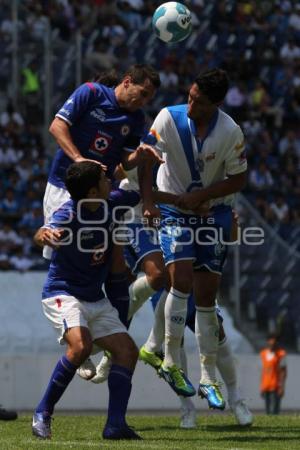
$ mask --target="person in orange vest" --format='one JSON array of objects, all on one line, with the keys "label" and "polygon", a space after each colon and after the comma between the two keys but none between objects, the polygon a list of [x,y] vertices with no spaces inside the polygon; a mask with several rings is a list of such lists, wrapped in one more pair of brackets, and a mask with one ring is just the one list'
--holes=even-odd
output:
[{"label": "person in orange vest", "polygon": [[260,388],[262,397],[265,399],[266,413],[269,414],[279,414],[281,400],[284,394],[285,383],[287,374],[286,355],[286,351],[279,347],[278,338],[279,337],[274,334],[268,336],[268,346],[260,352],[260,356],[262,363],[262,367],[261,384]]}]

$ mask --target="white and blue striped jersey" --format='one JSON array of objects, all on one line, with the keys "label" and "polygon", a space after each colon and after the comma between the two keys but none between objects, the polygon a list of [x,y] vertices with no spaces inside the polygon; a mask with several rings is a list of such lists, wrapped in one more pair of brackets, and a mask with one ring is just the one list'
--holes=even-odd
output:
[{"label": "white and blue striped jersey", "polygon": [[[157,176],[157,185],[159,190],[175,194],[180,194],[191,191],[197,188],[207,187],[217,182],[224,180],[227,176],[241,173],[247,170],[247,162],[245,154],[244,136],[238,124],[227,114],[220,109],[217,110],[209,125],[206,137],[201,141],[197,135],[197,128],[195,122],[187,116],[187,104],[163,108],[155,119],[149,134],[153,136],[153,145],[160,151],[165,162],[160,165]],[[224,197],[211,200],[210,207],[220,204],[232,205],[234,195]]]}]

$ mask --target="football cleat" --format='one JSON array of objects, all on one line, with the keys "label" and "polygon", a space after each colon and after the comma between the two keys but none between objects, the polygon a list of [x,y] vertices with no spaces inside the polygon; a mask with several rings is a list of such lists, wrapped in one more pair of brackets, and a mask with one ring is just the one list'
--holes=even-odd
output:
[{"label": "football cleat", "polygon": [[148,364],[153,367],[157,372],[160,367],[161,367],[163,361],[156,353],[147,351],[145,348],[145,346],[142,346],[139,352],[139,359],[142,361],[146,364]]},{"label": "football cleat", "polygon": [[217,409],[224,410],[225,408],[225,402],[222,395],[219,387],[217,383],[213,384],[204,384],[200,383],[199,386],[198,390],[198,394],[201,398],[205,398],[207,399],[209,408],[213,409]]},{"label": "football cleat", "polygon": [[189,397],[194,396],[196,392],[193,386],[186,376],[185,376],[184,372],[175,365],[171,367],[165,368],[162,364],[158,371],[158,375],[165,380],[176,393],[184,397]]},{"label": "football cleat", "polygon": [[113,427],[106,424],[102,434],[103,439],[120,440],[126,439],[127,440],[142,440],[142,438],[131,428],[127,425],[126,424],[122,427]]},{"label": "football cleat", "polygon": [[32,434],[41,439],[51,439],[51,417],[49,414],[43,413],[39,413],[35,412],[33,416],[32,423]]},{"label": "football cleat", "polygon": [[91,358],[87,358],[81,365],[77,370],[77,373],[82,379],[89,380],[92,378],[96,375],[96,368]]},{"label": "football cleat", "polygon": [[96,384],[99,384],[105,382],[108,378],[112,363],[111,356],[109,352],[105,351],[103,356],[100,362],[96,367],[96,374],[90,381]]},{"label": "football cleat", "polygon": [[180,428],[187,429],[193,429],[197,427],[196,424],[196,413],[195,409],[190,409],[182,408],[181,411],[181,415]]},{"label": "football cleat", "polygon": [[253,415],[249,409],[244,399],[241,399],[232,404],[230,402],[229,404],[231,409],[235,417],[238,424],[242,426],[251,426],[253,422]]}]

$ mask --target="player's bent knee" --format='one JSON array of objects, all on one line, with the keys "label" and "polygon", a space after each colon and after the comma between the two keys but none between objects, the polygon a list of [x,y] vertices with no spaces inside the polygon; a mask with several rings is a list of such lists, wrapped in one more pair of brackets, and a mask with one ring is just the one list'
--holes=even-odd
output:
[{"label": "player's bent knee", "polygon": [[82,340],[75,343],[72,344],[74,345],[69,345],[68,352],[71,356],[71,357],[77,364],[81,364],[83,362],[90,356],[92,349],[92,342],[84,341]]},{"label": "player's bent knee", "polygon": [[114,363],[128,367],[133,369],[135,367],[138,357],[139,352],[137,346],[129,335],[125,334],[120,343],[121,344],[117,346],[112,350],[112,354]]},{"label": "player's bent knee", "polygon": [[153,290],[158,291],[161,289],[166,287],[166,282],[167,278],[166,276],[166,272],[158,270],[148,275],[147,273],[147,279],[150,285]]}]

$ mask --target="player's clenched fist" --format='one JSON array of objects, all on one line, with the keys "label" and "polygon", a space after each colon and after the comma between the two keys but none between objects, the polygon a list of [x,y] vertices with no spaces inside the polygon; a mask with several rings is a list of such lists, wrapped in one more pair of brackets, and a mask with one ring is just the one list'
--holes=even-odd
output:
[{"label": "player's clenched fist", "polygon": [[164,161],[156,150],[151,146],[147,144],[141,144],[136,150],[138,154],[140,161],[149,161],[153,163],[154,164],[158,163],[159,164],[164,163]]},{"label": "player's clenched fist", "polygon": [[56,249],[59,245],[61,241],[64,237],[65,230],[63,229],[40,228],[34,237],[34,241],[38,246],[43,247],[46,245],[52,247],[50,248]]}]

